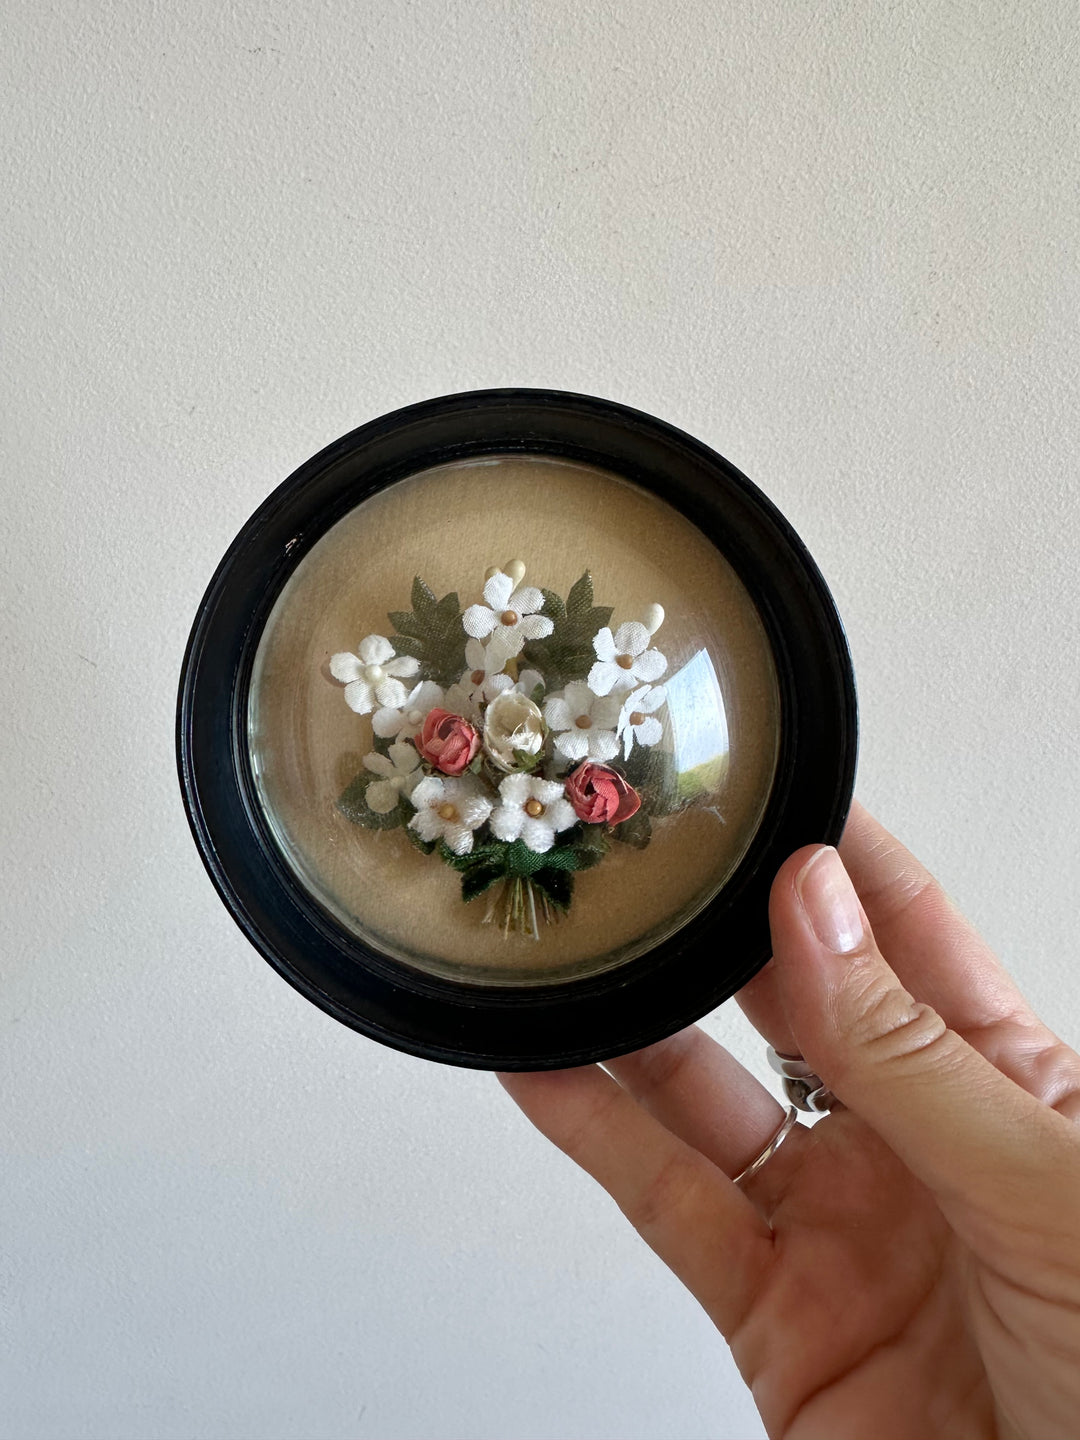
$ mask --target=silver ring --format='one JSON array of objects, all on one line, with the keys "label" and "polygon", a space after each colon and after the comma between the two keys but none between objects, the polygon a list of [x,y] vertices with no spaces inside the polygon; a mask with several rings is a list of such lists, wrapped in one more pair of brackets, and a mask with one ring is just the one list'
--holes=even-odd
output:
[{"label": "silver ring", "polygon": [[790,1105],[779,1127],[755,1159],[733,1179],[737,1186],[759,1171],[778,1149],[796,1124],[798,1111],[795,1106]]},{"label": "silver ring", "polygon": [[801,1056],[778,1053],[771,1045],[767,1047],[768,1064],[781,1078],[782,1089],[788,1103],[805,1112],[824,1113],[840,1103],[818,1075],[812,1070]]}]

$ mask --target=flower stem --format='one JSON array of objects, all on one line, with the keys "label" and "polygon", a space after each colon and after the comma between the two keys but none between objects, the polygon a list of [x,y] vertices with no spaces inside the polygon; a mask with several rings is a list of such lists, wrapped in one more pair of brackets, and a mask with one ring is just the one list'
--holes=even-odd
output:
[{"label": "flower stem", "polygon": [[526,880],[524,884],[528,902],[528,917],[530,930],[526,932],[539,940],[539,933],[537,922],[534,887],[530,881]]},{"label": "flower stem", "polygon": [[551,904],[542,888],[536,887],[528,877],[509,876],[490,900],[483,924],[499,923],[506,939],[513,933],[535,940],[541,939],[541,923],[551,923],[560,919],[559,912]]}]

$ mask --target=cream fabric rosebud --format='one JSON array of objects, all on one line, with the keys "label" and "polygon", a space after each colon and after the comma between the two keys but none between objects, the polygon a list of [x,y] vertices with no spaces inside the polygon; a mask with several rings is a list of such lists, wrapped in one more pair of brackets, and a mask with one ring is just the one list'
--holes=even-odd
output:
[{"label": "cream fabric rosebud", "polygon": [[537,705],[516,689],[499,693],[488,706],[485,714],[483,743],[484,749],[494,764],[501,770],[511,771],[521,767],[515,752],[521,752],[528,756],[537,756],[543,745],[546,731],[542,715]]}]

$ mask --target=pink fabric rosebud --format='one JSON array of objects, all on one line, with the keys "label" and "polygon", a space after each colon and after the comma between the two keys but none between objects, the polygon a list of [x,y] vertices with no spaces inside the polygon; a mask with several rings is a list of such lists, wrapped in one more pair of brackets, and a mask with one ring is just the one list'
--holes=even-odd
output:
[{"label": "pink fabric rosebud", "polygon": [[639,794],[619,773],[607,766],[591,762],[585,762],[572,772],[565,782],[566,795],[579,819],[588,824],[610,823],[619,824],[634,815],[640,807],[641,801]]},{"label": "pink fabric rosebud", "polygon": [[422,758],[446,775],[457,776],[463,773],[478,753],[481,742],[478,731],[462,717],[440,708],[433,708],[425,718],[420,733],[414,737],[414,743]]}]

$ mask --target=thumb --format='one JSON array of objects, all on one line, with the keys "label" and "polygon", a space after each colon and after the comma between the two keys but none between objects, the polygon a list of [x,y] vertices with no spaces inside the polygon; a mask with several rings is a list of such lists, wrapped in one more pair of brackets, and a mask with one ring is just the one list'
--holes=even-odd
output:
[{"label": "thumb", "polygon": [[[1062,1225],[1077,1231],[1080,1212],[1080,1135],[1069,1122],[1001,1073],[930,1008],[909,994],[878,949],[858,897],[835,848],[815,847],[800,851],[785,864],[772,887],[770,915],[777,980],[787,1019],[804,1058],[848,1109],[870,1125],[908,1167],[933,1192],[948,1221],[977,1253],[1001,1267],[1003,1243],[1014,1250],[1019,1231],[1035,1244],[1040,1234],[1062,1239]],[[936,937],[929,935],[922,942],[932,952]],[[1075,1217],[1066,1222],[1063,1207]]]}]

